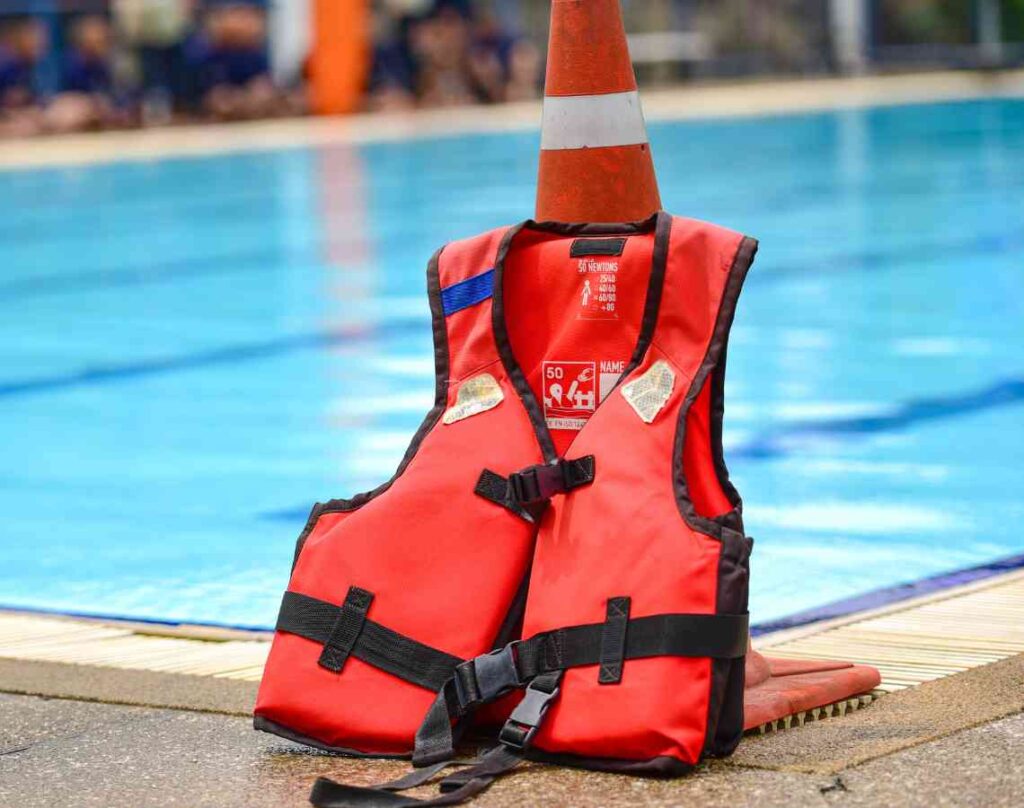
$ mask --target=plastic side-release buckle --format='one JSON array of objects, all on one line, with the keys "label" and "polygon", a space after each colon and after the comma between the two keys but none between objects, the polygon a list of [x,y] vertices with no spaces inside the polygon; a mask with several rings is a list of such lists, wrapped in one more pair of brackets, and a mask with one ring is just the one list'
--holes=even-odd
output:
[{"label": "plastic side-release buckle", "polygon": [[491,701],[523,684],[516,666],[515,648],[518,644],[518,640],[502,648],[466,661],[456,667],[454,678],[456,692],[461,710],[483,703]]},{"label": "plastic side-release buckle", "polygon": [[561,459],[549,464],[535,465],[509,475],[508,479],[509,489],[514,500],[522,504],[535,504],[549,499],[556,494],[564,493],[593,481],[594,475],[594,458],[592,455],[571,460]]},{"label": "plastic side-release buckle", "polygon": [[559,696],[562,671],[555,671],[535,677],[526,690],[523,700],[516,706],[511,715],[502,728],[499,737],[500,742],[513,749],[522,750],[529,746],[537,732],[550,705]]}]

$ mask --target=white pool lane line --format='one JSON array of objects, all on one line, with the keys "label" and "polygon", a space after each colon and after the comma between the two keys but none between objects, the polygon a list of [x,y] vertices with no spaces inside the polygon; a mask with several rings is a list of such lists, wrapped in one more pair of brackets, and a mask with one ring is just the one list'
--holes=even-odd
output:
[{"label": "white pool lane line", "polygon": [[[486,107],[430,110],[393,114],[363,114],[340,118],[309,118],[72,135],[26,139],[0,140],[0,171],[217,154],[285,148],[411,140],[458,134],[537,130],[541,120],[541,102],[537,101]],[[1024,69],[990,74],[957,71],[855,78],[832,78],[714,84],[645,90],[642,94],[644,112],[648,122],[754,116],[996,97],[1024,98]]]},{"label": "white pool lane line", "polygon": [[[897,691],[1024,653],[1024,571],[1020,571],[896,604],[878,610],[762,637],[755,644],[758,649],[776,657],[841,659],[878,667],[883,680],[875,695]],[[160,636],[156,627],[0,611],[0,658],[219,678],[249,682],[259,681],[269,648],[268,634],[224,633],[225,639],[217,639],[217,630],[195,629],[204,639],[189,638],[189,628],[175,629],[180,636]]]}]

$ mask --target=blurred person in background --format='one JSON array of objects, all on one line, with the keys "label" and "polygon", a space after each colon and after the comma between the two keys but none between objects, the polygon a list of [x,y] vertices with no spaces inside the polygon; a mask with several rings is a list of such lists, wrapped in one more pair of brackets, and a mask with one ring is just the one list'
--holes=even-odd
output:
[{"label": "blurred person in background", "polygon": [[507,4],[485,6],[465,0],[387,0],[376,7],[374,60],[368,104],[371,109],[405,109],[413,106],[442,107],[479,103],[492,103],[538,97],[540,85],[541,57],[535,45],[519,34]]},{"label": "blurred person in background", "polygon": [[159,124],[171,122],[175,114],[184,112],[187,92],[184,49],[186,41],[194,27],[195,0],[113,0],[112,8],[118,31],[124,43],[137,55],[141,74],[142,118],[144,124]]},{"label": "blurred person in background", "polygon": [[417,65],[416,91],[421,106],[442,107],[468,104],[478,100],[470,67],[470,45],[471,39],[470,12],[464,3],[450,2],[438,2],[425,19],[418,23],[413,32],[413,50]]},{"label": "blurred person in background", "polygon": [[33,134],[42,130],[43,124],[41,100],[36,88],[35,79],[35,69],[46,55],[49,45],[47,33],[41,22],[32,18],[16,19],[0,29],[0,134],[19,136]]},{"label": "blurred person in background", "polygon": [[192,76],[196,104],[201,112],[220,120],[233,120],[272,116],[288,111],[286,100],[275,87],[271,79],[266,37],[266,18],[262,9],[247,3],[230,3],[216,6],[208,12],[201,34],[191,41],[186,50],[187,63]]},{"label": "blurred person in background", "polygon": [[112,67],[112,32],[108,21],[98,14],[78,18],[71,24],[69,35],[70,46],[64,54],[61,75],[61,90],[46,108],[44,118],[46,128],[51,131],[64,132],[105,127],[124,122],[124,117],[115,106]]},{"label": "blurred person in background", "polygon": [[409,109],[416,105],[416,59],[413,50],[412,35],[416,26],[432,7],[432,0],[382,0],[374,5],[373,24],[373,54],[367,104],[370,109],[381,111]]},{"label": "blurred person in background", "polygon": [[491,8],[475,13],[469,68],[481,100],[492,103],[532,99],[538,96],[540,88],[541,55],[538,48],[530,41],[519,33],[519,28],[509,24],[508,12],[500,16]]}]

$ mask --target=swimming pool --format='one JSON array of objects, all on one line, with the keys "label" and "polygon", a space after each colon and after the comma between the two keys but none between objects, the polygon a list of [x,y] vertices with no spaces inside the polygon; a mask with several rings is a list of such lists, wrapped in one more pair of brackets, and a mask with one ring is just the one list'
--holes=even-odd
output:
[{"label": "swimming pool", "polygon": [[[432,398],[432,361],[423,269],[434,248],[447,241],[531,214],[538,135],[509,133],[0,173],[0,605],[160,619],[265,626],[273,624],[297,534],[314,500],[350,495],[389,478]],[[740,306],[730,356],[725,435],[731,472],[745,499],[748,529],[756,539],[751,614],[758,623],[857,593],[1024,551],[1024,228],[1024,101],[993,100],[744,119],[658,123],[650,131],[666,209],[750,232],[762,242]]]}]

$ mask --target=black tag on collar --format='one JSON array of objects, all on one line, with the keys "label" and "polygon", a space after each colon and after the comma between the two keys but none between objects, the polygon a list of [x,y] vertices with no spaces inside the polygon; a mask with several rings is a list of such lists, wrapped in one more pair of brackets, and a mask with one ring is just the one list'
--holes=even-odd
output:
[{"label": "black tag on collar", "polygon": [[570,257],[599,256],[621,256],[626,242],[626,238],[581,238],[573,241],[571,246]]}]

